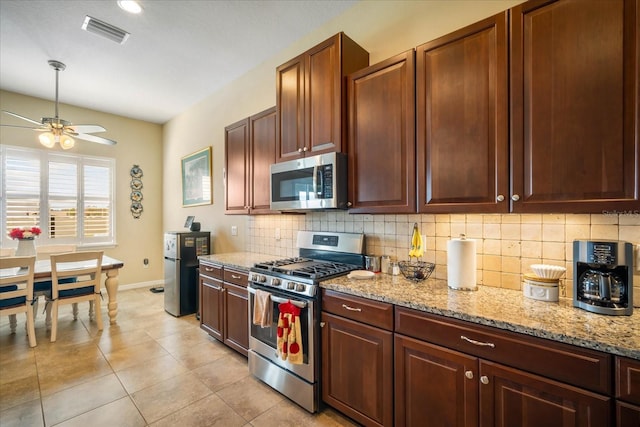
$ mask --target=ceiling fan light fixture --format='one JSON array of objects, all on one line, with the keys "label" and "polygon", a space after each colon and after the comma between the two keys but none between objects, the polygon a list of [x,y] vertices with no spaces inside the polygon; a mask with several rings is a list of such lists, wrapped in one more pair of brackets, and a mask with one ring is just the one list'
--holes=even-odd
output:
[{"label": "ceiling fan light fixture", "polygon": [[37,137],[42,145],[48,148],[52,148],[55,144],[55,137],[53,133],[49,132],[45,132],[41,134]]},{"label": "ceiling fan light fixture", "polygon": [[112,25],[87,15],[84,20],[82,25],[82,29],[88,32],[90,32],[116,42],[120,44],[124,44],[130,35],[130,33]]},{"label": "ceiling fan light fixture", "polygon": [[66,150],[70,149],[74,147],[75,143],[74,139],[67,135],[62,135],[60,138],[59,143],[61,147],[65,150]]},{"label": "ceiling fan light fixture", "polygon": [[125,11],[129,13],[136,14],[138,14],[142,12],[142,8],[138,2],[133,0],[118,0],[117,3],[120,8]]}]

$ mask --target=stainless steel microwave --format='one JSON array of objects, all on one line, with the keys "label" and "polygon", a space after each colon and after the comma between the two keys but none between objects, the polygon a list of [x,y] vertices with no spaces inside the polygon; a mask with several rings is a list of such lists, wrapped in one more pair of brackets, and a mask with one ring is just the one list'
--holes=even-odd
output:
[{"label": "stainless steel microwave", "polygon": [[343,153],[332,152],[280,163],[272,164],[270,168],[270,186],[271,190],[270,205],[271,210],[287,211],[325,209],[347,209],[347,156]]}]

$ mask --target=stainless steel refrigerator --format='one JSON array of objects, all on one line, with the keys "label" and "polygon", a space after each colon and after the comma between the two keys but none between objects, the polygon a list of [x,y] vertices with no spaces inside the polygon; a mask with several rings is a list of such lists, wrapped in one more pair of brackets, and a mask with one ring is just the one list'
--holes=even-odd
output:
[{"label": "stainless steel refrigerator", "polygon": [[181,316],[195,313],[198,309],[198,284],[197,269],[199,264],[198,256],[209,254],[210,246],[210,232],[166,232],[164,236],[164,305],[167,312],[175,316]]}]

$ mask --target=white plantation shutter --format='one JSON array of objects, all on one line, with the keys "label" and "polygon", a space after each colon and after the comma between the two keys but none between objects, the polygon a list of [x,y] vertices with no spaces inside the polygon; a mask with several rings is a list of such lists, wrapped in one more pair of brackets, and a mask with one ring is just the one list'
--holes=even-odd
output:
[{"label": "white plantation shutter", "polygon": [[114,183],[115,159],[81,156],[46,150],[28,149],[2,145],[0,153],[1,157],[2,195],[2,213],[0,219],[2,229],[7,231],[0,237],[3,246],[7,246],[10,239],[7,235],[10,229],[15,227],[38,226],[43,230],[38,244],[57,243],[73,243],[79,246],[115,244],[114,219],[115,206]]}]

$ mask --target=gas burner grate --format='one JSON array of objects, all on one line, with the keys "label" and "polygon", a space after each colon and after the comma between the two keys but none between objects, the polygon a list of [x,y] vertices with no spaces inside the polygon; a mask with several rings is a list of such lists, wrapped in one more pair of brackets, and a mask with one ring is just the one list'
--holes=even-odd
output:
[{"label": "gas burner grate", "polygon": [[308,258],[298,257],[278,260],[272,262],[260,263],[254,265],[254,270],[259,271],[266,271],[296,277],[306,278],[313,280],[317,280],[334,276],[339,274],[343,274],[358,268],[357,266],[353,265],[329,261],[316,261]]}]

